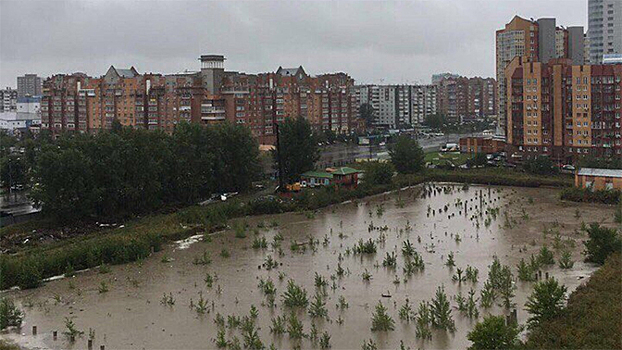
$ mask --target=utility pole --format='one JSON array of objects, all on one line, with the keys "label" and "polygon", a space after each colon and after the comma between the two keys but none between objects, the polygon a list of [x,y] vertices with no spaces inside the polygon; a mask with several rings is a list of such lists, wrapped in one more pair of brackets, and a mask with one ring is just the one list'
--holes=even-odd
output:
[{"label": "utility pole", "polygon": [[283,170],[283,168],[281,158],[280,134],[279,125],[279,124],[275,122],[276,140],[276,149],[278,168],[278,175],[279,187],[278,187],[280,192],[284,191]]}]

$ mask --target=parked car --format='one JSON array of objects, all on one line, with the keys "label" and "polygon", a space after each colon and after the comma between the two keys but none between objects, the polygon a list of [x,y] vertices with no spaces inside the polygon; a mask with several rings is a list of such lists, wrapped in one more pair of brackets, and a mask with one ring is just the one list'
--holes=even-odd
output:
[{"label": "parked car", "polygon": [[567,164],[562,166],[562,170],[575,171],[576,169],[573,165],[569,164]]}]

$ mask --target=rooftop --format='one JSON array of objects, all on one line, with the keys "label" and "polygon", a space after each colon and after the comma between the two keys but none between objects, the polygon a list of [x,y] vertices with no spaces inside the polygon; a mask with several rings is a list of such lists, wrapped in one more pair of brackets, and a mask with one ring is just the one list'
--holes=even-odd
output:
[{"label": "rooftop", "polygon": [[353,168],[347,167],[339,167],[341,168],[332,169],[328,169],[329,172],[333,174],[340,175],[347,175],[359,173],[362,171]]},{"label": "rooftop", "polygon": [[301,72],[302,74],[306,74],[302,66],[300,66],[296,68],[287,68],[279,67],[276,72],[276,74],[278,74],[282,76],[294,76],[298,74],[298,72]]},{"label": "rooftop", "polygon": [[607,177],[622,178],[622,169],[611,169],[589,168],[582,168],[578,171],[578,175],[583,176],[596,176]]},{"label": "rooftop", "polygon": [[333,174],[328,172],[322,171],[308,171],[300,175],[306,177],[325,178],[333,179]]}]

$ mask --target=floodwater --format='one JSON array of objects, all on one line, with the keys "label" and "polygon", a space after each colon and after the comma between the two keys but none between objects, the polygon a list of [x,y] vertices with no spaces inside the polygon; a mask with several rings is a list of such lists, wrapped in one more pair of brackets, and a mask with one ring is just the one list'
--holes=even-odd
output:
[{"label": "floodwater", "polygon": [[[292,313],[283,304],[281,297],[290,278],[307,290],[310,302],[315,293],[314,276],[316,272],[328,280],[327,295],[328,320],[314,321],[320,334],[328,331],[332,349],[360,349],[364,340],[372,338],[379,348],[399,349],[400,339],[410,349],[463,349],[471,343],[465,337],[477,320],[471,320],[458,311],[453,296],[460,291],[465,296],[472,287],[479,293],[494,255],[498,256],[502,264],[510,265],[515,276],[518,261],[538,252],[544,242],[553,250],[554,234],[542,235],[546,228],[560,231],[562,240],[572,240],[576,243],[572,249],[575,266],[569,270],[561,270],[557,265],[544,269],[573,291],[596,269],[581,262],[582,236],[578,231],[582,221],[613,225],[613,209],[603,205],[560,202],[558,190],[475,186],[462,190],[462,186],[442,185],[448,188],[423,199],[421,186],[326,208],[314,213],[292,213],[239,219],[249,225],[246,238],[236,238],[232,230],[216,233],[206,240],[197,237],[171,244],[145,261],[112,267],[109,273],[101,274],[95,269],[81,273],[74,277],[51,281],[34,290],[8,292],[24,309],[26,315],[22,329],[1,335],[29,348],[85,349],[90,328],[94,333],[94,349],[104,344],[107,349],[197,349],[216,348],[215,340],[219,328],[214,321],[216,314],[246,316],[253,304],[258,310],[259,335],[264,345],[286,350],[298,344],[303,348],[319,348],[319,344],[307,339],[291,342],[287,333],[277,336],[270,333],[271,318]],[[415,310],[420,301],[432,299],[437,288],[442,285],[451,300],[452,314],[457,330],[453,333],[434,329],[432,340],[416,339],[414,322],[407,323],[399,319],[398,311],[408,297]],[[404,258],[401,253],[402,241],[410,240],[425,261],[425,270],[408,278],[403,274]],[[395,321],[395,331],[371,332],[371,315],[378,300],[384,304]],[[524,304],[534,284],[517,281],[515,301],[519,323],[524,323],[528,316],[524,310]],[[357,255],[345,253],[361,238],[378,240],[377,254]],[[471,218],[480,202],[480,192],[486,208],[500,207],[500,214],[486,226],[484,213],[478,225]],[[260,278],[273,280],[277,290],[276,307],[270,308],[258,286]],[[464,268],[468,265],[479,268],[478,283],[451,281],[457,267]],[[72,318],[77,328],[86,333],[71,344],[64,334],[66,317]],[[292,242],[308,242],[310,237],[318,241],[314,249],[291,251]],[[398,268],[392,269],[381,266],[386,252],[396,252]],[[480,309],[480,319],[487,314],[508,314],[502,307],[494,306],[489,309]],[[252,249],[253,238],[264,236],[269,246],[264,249]],[[277,260],[280,265],[271,271],[261,267],[268,255]],[[282,235],[281,254],[269,245],[276,233]],[[304,312],[298,312],[307,334],[313,320]],[[242,331],[227,329],[226,336],[229,341],[235,336],[243,343]],[[207,309],[203,315],[195,309],[201,294],[206,301]],[[446,256],[451,252],[455,254],[456,268],[445,267]],[[208,264],[194,264],[206,250],[212,261]],[[341,277],[335,276],[340,253],[345,274]],[[161,302],[164,294],[173,296],[175,304],[168,307]],[[340,311],[336,306],[342,295],[350,306]],[[215,278],[211,289],[205,284],[206,273]],[[366,283],[360,275],[367,269],[373,277]],[[368,229],[371,223],[376,227],[387,227],[386,231]],[[39,328],[35,337],[30,331],[34,324]],[[463,210],[465,201],[470,209],[466,217]],[[53,341],[52,330],[58,330],[58,339]],[[100,293],[102,281],[109,291]],[[220,256],[223,249],[228,250],[229,257]],[[335,277],[335,290],[331,286],[331,274]],[[455,204],[459,198],[462,204],[459,209]],[[438,213],[446,205],[449,210]]]}]

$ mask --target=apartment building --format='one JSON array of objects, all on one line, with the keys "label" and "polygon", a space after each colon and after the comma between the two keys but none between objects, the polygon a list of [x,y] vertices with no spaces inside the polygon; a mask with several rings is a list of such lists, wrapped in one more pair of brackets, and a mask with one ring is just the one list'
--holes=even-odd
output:
[{"label": "apartment building", "polygon": [[499,132],[505,134],[506,130],[505,123],[507,119],[505,114],[507,109],[505,98],[507,94],[505,76],[505,69],[514,58],[520,56],[529,61],[545,63],[552,59],[565,58],[570,58],[575,65],[584,64],[584,58],[585,48],[583,27],[557,27],[555,18],[527,19],[516,16],[502,29],[496,31],[496,68],[497,90],[497,104],[499,108],[498,122]]},{"label": "apartment building", "polygon": [[616,0],[588,0],[588,35],[590,44],[589,53],[589,59],[592,64],[599,64],[603,63],[603,58],[609,55],[622,54],[622,1]]},{"label": "apartment building", "polygon": [[403,128],[410,128],[423,122],[426,116],[437,113],[437,87],[434,85],[359,85],[354,88],[355,105],[367,104],[371,105],[375,112],[374,126],[392,129]]},{"label": "apartment building", "polygon": [[275,72],[255,74],[249,74],[234,72],[225,72],[220,94],[224,97],[225,105],[225,116],[235,123],[247,125],[255,137],[262,143],[273,143],[275,139],[275,123],[281,122],[287,118],[302,117],[308,120],[316,130],[328,130],[338,133],[349,133],[359,127],[355,120],[358,110],[353,92],[354,80],[344,73],[323,74],[316,76],[311,76],[306,73],[303,67],[291,68],[279,67]]},{"label": "apartment building", "polygon": [[18,94],[17,90],[13,89],[9,87],[5,87],[7,88],[0,90],[0,112],[12,112],[16,111],[17,107],[17,102]]},{"label": "apartment building", "polygon": [[470,78],[458,76],[443,79],[437,84],[438,90],[437,94],[438,104],[438,111],[447,117],[449,121],[456,122],[497,115],[496,98],[496,81],[492,78],[482,78],[478,77]]},{"label": "apartment building", "polygon": [[308,75],[303,68],[279,68],[276,72],[255,74],[224,71],[224,55],[204,55],[199,58],[201,62],[201,71],[188,71],[165,75],[153,73],[140,74],[134,67],[120,69],[112,65],[102,77],[94,78],[80,73],[53,76],[44,82],[42,105],[42,127],[57,131],[70,130],[89,132],[111,128],[114,119],[125,126],[172,131],[177,123],[181,121],[206,124],[222,122],[227,120],[248,126],[261,143],[274,143],[274,124],[288,118],[301,116],[308,119],[314,128],[342,133],[348,133],[359,127],[355,119],[358,111],[352,92],[354,81],[345,73],[324,74],[313,77]]},{"label": "apartment building", "polygon": [[426,117],[436,114],[438,112],[437,91],[437,86],[433,84],[434,85],[415,85],[411,86],[411,105],[412,113],[411,124],[414,125],[422,124],[425,120]]},{"label": "apartment building", "polygon": [[17,84],[18,98],[21,98],[31,96],[42,96],[42,79],[35,74],[24,74],[26,75],[17,78]]},{"label": "apartment building", "polygon": [[622,99],[622,64],[598,65],[573,65],[571,59],[560,59],[552,60],[547,63],[534,62],[522,57],[516,57],[506,69],[507,88],[507,142],[515,148],[516,153],[526,159],[539,155],[547,155],[558,162],[568,162],[580,156],[611,157],[622,157],[622,120],[620,119]]}]

